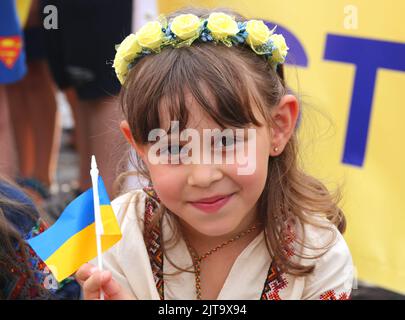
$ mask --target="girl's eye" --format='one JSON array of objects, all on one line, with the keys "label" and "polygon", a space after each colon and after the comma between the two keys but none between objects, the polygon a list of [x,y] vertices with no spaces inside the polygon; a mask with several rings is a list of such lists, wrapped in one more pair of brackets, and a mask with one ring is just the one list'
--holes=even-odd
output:
[{"label": "girl's eye", "polygon": [[166,161],[168,161],[168,164],[173,165],[178,165],[183,163],[184,159],[186,159],[192,156],[192,149],[189,148],[184,146],[174,145],[172,145],[161,149],[160,154],[166,156]]},{"label": "girl's eye", "polygon": [[168,145],[168,146],[161,149],[160,150],[160,154],[176,155],[180,153],[180,146],[178,145]]},{"label": "girl's eye", "polygon": [[215,144],[215,149],[230,149],[234,147],[236,143],[238,143],[239,139],[235,136],[221,136],[220,139],[217,140]]}]

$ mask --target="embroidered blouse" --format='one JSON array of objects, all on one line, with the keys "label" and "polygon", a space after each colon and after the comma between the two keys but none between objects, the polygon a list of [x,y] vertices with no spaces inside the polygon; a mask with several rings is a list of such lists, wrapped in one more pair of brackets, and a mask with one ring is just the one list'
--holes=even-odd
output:
[{"label": "embroidered blouse", "polygon": [[[330,225],[334,232],[312,226],[305,226],[305,238],[315,247],[320,247],[324,242],[329,240],[332,233],[335,235],[335,239],[323,255],[306,263],[316,266],[310,275],[298,277],[280,271],[270,257],[265,243],[264,232],[255,237],[237,258],[232,267],[218,296],[218,299],[243,300],[317,299],[332,300],[349,298],[353,279],[353,269],[351,256],[348,248],[342,236],[334,226]],[[111,271],[115,279],[138,299],[151,299],[184,300],[195,299],[195,279],[193,273],[185,272],[173,275],[177,270],[163,254],[161,245],[163,240],[170,239],[173,233],[170,215],[164,215],[161,228],[153,228],[149,235],[143,234],[151,228],[144,228],[151,220],[159,205],[159,200],[153,190],[144,188],[124,195],[116,199],[112,203],[113,208],[118,217],[123,235],[123,239],[103,255],[103,261],[105,268]],[[192,260],[184,240],[180,239],[176,246],[166,249],[166,254],[177,266],[191,270]],[[315,253],[303,248],[302,255]]]}]

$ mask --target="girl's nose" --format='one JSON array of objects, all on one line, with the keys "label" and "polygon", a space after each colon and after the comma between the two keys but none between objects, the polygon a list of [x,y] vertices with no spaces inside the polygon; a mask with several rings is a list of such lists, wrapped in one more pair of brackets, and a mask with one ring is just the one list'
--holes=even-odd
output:
[{"label": "girl's nose", "polygon": [[214,182],[218,181],[222,179],[223,175],[222,171],[215,165],[196,164],[194,165],[190,165],[190,172],[187,179],[187,183],[191,186],[200,187],[208,187]]}]

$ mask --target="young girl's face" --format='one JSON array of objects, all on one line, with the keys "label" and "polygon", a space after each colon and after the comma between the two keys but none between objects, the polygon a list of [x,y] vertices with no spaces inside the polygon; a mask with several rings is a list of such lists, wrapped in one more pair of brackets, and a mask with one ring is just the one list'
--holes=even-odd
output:
[{"label": "young girl's face", "polygon": [[[202,235],[214,237],[231,236],[246,229],[257,221],[256,204],[264,188],[267,176],[269,156],[274,156],[280,153],[291,135],[293,130],[298,112],[296,100],[293,96],[290,102],[286,103],[288,111],[283,111],[281,117],[276,115],[275,120],[282,124],[279,130],[270,129],[261,113],[256,109],[255,117],[264,125],[260,127],[252,125],[249,129],[255,132],[249,135],[246,128],[244,138],[235,137],[235,145],[243,143],[243,147],[239,149],[234,154],[242,152],[248,158],[249,166],[252,170],[245,170],[247,163],[241,163],[235,156],[233,164],[226,163],[224,157],[222,163],[203,163],[203,153],[208,151],[203,150],[204,139],[203,129],[211,129],[224,130],[212,119],[208,116],[189,94],[186,98],[188,107],[192,110],[186,128],[193,128],[199,134],[201,149],[201,161],[197,164],[170,163],[166,164],[151,162],[150,153],[153,144],[141,146],[133,144],[147,166],[154,188],[162,202],[169,210],[180,218],[180,222],[187,228]],[[224,155],[227,149],[232,148],[232,140],[220,139],[216,141],[214,137],[213,142],[213,153],[221,150]],[[288,126],[283,125],[282,121],[288,121]],[[180,141],[180,147],[188,142]],[[177,150],[172,143],[171,150]],[[170,126],[167,121],[165,128]],[[274,146],[278,148],[276,153]]]}]

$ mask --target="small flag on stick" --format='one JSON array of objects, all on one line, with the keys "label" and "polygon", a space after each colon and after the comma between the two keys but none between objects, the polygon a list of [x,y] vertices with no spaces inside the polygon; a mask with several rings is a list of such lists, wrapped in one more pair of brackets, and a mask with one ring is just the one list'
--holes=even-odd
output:
[{"label": "small flag on stick", "polygon": [[122,236],[116,216],[111,206],[109,198],[102,179],[98,174],[95,158],[93,155],[91,172],[93,187],[80,195],[68,205],[59,218],[51,227],[36,237],[26,241],[43,261],[44,261],[55,277],[60,282],[71,275],[78,270],[80,266],[98,256],[98,267],[102,271],[102,263],[101,254],[118,242]]}]

